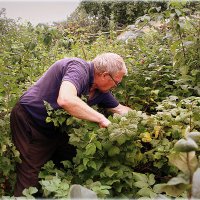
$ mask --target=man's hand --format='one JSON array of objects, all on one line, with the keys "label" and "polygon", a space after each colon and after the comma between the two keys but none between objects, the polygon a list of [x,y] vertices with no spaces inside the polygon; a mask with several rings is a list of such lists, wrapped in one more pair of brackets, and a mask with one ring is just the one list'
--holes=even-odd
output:
[{"label": "man's hand", "polygon": [[118,113],[116,114],[122,115],[126,114],[133,109],[130,108],[130,107],[125,106],[121,104],[120,104],[117,106],[118,107],[107,109],[113,113]]},{"label": "man's hand", "polygon": [[100,120],[99,125],[101,128],[105,128],[109,126],[110,123],[111,125],[111,123],[107,118],[103,116],[101,122]]}]

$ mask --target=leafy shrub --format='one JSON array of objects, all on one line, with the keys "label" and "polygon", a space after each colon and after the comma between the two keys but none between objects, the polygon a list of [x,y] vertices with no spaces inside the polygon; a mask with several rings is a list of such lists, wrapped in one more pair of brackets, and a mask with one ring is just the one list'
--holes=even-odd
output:
[{"label": "leafy shrub", "polygon": [[62,126],[62,131],[66,131],[70,136],[70,144],[76,146],[77,150],[77,154],[73,161],[73,174],[72,183],[88,186],[88,182],[100,182],[101,185],[108,186],[109,193],[104,194],[98,193],[99,197],[127,197],[131,198],[146,197],[155,197],[157,194],[152,187],[159,183],[168,181],[171,177],[176,175],[178,171],[168,163],[168,155],[172,153],[174,144],[183,137],[183,135],[188,126],[190,131],[200,131],[200,125],[198,120],[200,116],[199,113],[200,98],[196,97],[191,97],[178,102],[178,97],[172,96],[165,100],[157,107],[158,113],[150,116],[140,111],[133,110],[123,117],[116,115],[108,117],[112,123],[108,128],[103,128],[99,129],[95,124],[67,116],[65,122],[63,116],[67,113],[53,112],[50,108],[48,122],[52,122],[57,126]]},{"label": "leafy shrub", "polygon": [[[123,117],[115,116],[109,118],[114,123],[107,129],[100,129],[94,124],[72,118],[61,110],[54,112],[49,108],[47,122],[52,122],[70,135],[70,143],[77,147],[77,155],[72,163],[64,162],[64,169],[56,169],[52,162],[46,164],[40,174],[41,182],[40,192],[45,197],[66,197],[70,184],[79,183],[95,191],[99,197],[128,197],[132,198],[145,197],[153,198],[162,192],[154,188],[158,184],[166,184],[170,179],[178,174],[178,169],[170,164],[168,156],[174,153],[174,144],[185,137],[187,127],[189,127],[188,132],[199,132],[199,90],[199,20],[196,7],[189,8],[181,2],[169,2],[166,10],[162,13],[160,8],[152,7],[147,14],[136,20],[136,25],[139,29],[145,25],[151,26],[151,22],[156,20],[163,22],[163,26],[134,40],[123,43],[116,41],[117,33],[116,26],[113,15],[109,25],[110,29],[107,33],[97,32],[95,25],[86,31],[87,25],[83,27],[71,25],[67,28],[61,25],[50,27],[41,24],[35,27],[29,23],[20,26],[13,20],[7,19],[0,11],[0,53],[0,72],[2,84],[0,86],[0,178],[0,195],[12,195],[13,187],[15,180],[15,162],[19,162],[19,154],[11,141],[9,125],[9,113],[21,94],[45,72],[53,62],[64,57],[77,56],[91,61],[97,54],[104,52],[114,52],[123,56],[127,65],[129,74],[114,92],[120,103],[131,107],[136,110]],[[34,187],[24,191],[24,195],[31,198],[37,191]],[[185,197],[184,191],[189,191],[187,188],[179,194]],[[191,183],[186,180],[187,186],[191,187]],[[199,148],[195,154],[199,156]],[[162,189],[168,195],[173,195]],[[194,182],[198,182],[194,177]]]}]

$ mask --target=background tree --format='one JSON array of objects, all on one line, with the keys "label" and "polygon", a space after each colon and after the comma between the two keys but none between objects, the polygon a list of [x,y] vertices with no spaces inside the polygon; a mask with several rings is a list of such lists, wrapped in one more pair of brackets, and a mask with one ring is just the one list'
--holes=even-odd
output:
[{"label": "background tree", "polygon": [[165,10],[168,3],[164,2],[160,2],[136,1],[96,1],[87,1],[87,0],[81,2],[79,7],[77,9],[78,13],[79,12],[84,10],[87,14],[89,18],[92,18],[99,28],[99,30],[106,31],[110,30],[109,29],[109,25],[111,20],[115,23],[117,28],[121,28],[124,27],[129,24],[134,23],[137,18],[146,14],[151,7],[161,7],[161,10]]}]

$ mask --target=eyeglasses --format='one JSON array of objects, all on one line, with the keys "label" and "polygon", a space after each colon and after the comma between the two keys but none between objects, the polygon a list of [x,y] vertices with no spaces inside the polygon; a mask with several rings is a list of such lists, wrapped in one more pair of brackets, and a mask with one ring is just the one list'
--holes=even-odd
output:
[{"label": "eyeglasses", "polygon": [[114,82],[116,87],[121,83],[119,82],[118,82],[114,79],[110,73],[108,73],[110,77],[113,81]]}]

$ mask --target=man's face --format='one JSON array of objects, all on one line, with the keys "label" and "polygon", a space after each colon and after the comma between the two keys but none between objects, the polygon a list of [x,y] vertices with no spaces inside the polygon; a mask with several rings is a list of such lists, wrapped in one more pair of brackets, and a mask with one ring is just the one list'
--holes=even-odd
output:
[{"label": "man's face", "polygon": [[102,92],[107,92],[112,89],[118,86],[118,84],[122,81],[123,77],[125,74],[125,73],[123,70],[118,72],[115,75],[111,75],[111,74],[107,72],[102,72],[104,73],[100,74],[97,82],[97,89],[98,89]]}]

